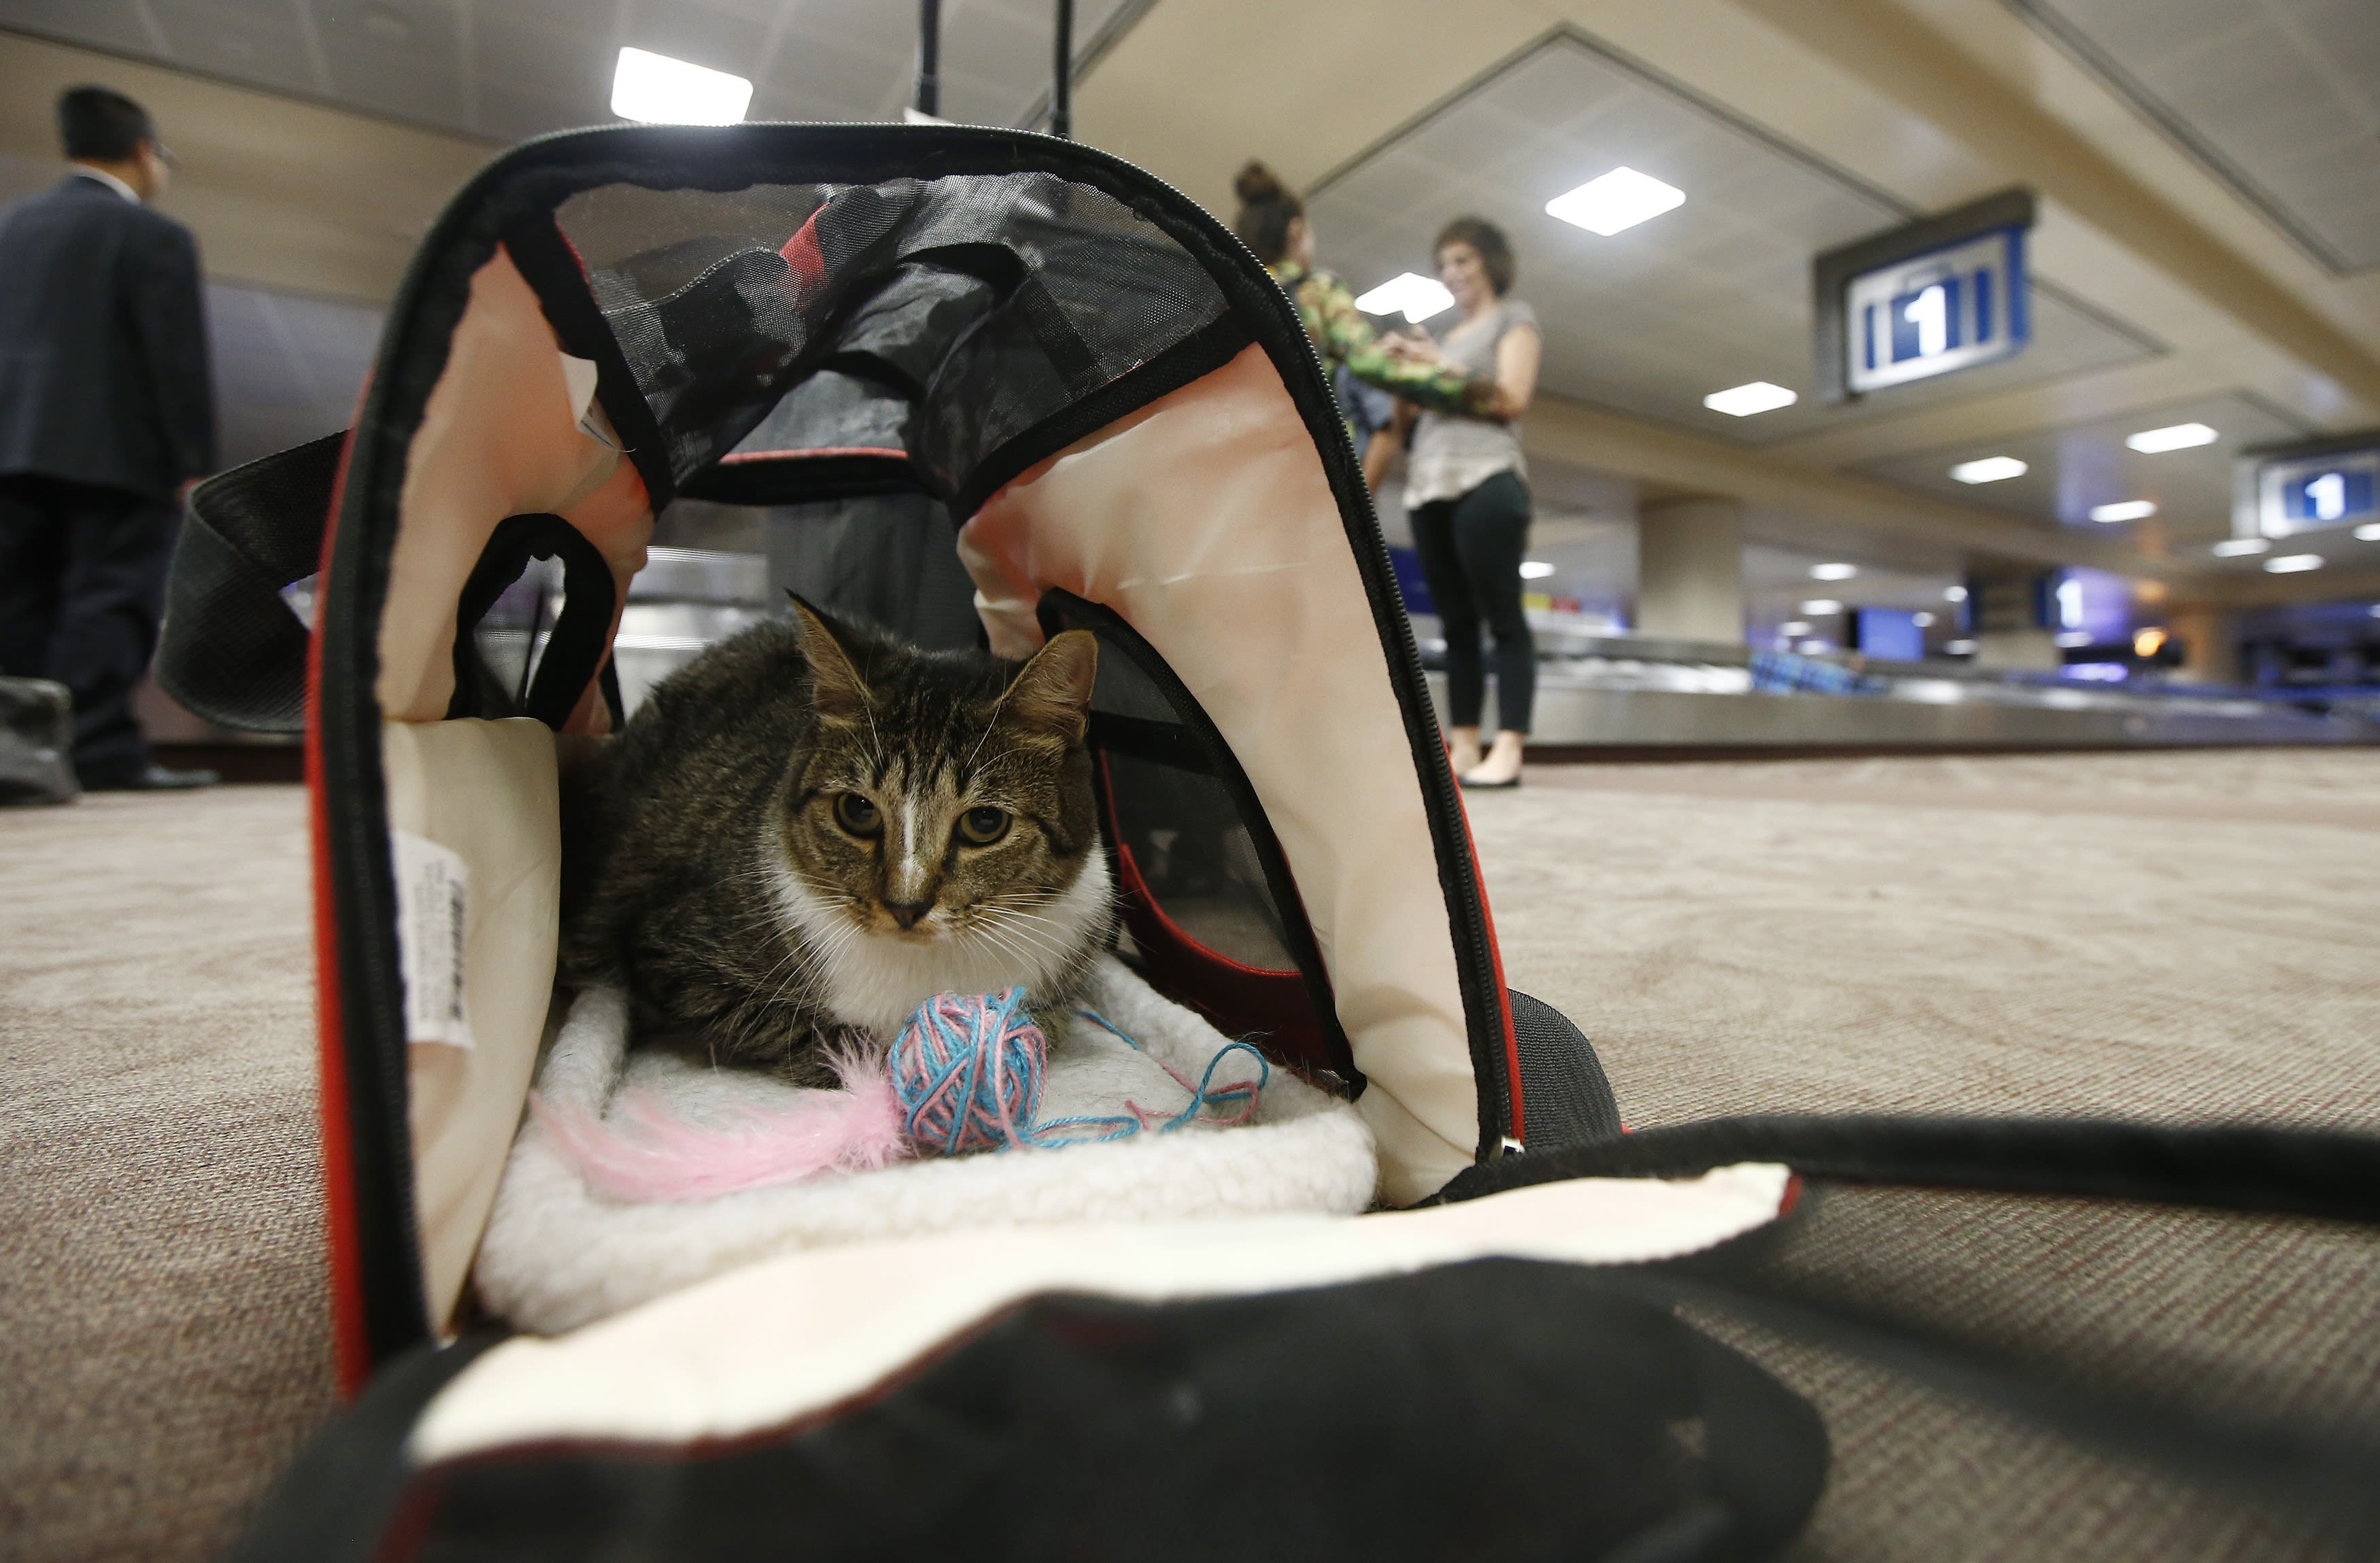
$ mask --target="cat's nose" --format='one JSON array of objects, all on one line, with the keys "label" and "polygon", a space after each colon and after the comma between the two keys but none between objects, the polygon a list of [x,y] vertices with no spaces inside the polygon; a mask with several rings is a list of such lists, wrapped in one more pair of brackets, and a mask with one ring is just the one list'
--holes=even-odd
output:
[{"label": "cat's nose", "polygon": [[882,904],[905,931],[912,927],[932,909],[932,902],[905,903],[886,901]]}]

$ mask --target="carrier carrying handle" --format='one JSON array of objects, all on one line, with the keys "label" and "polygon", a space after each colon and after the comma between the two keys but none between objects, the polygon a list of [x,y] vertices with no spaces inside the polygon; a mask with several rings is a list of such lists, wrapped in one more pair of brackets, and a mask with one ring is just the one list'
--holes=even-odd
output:
[{"label": "carrier carrying handle", "polygon": [[[1049,134],[1062,139],[1071,139],[1071,88],[1074,12],[1072,0],[1054,0],[1052,82],[1049,113]],[[913,109],[920,115],[940,118],[940,85],[941,0],[920,0],[917,61],[913,95]]]},{"label": "carrier carrying handle", "polygon": [[[305,730],[310,629],[289,591],[317,572],[347,435],[342,431],[245,465],[200,484],[190,498],[167,581],[166,615],[155,668],[159,683],[173,698],[205,721],[237,731],[296,734]],[[590,542],[561,517],[542,515],[512,516],[499,526],[461,595],[455,650],[456,692],[449,717],[504,714],[485,709],[471,632],[504,589],[520,576],[529,557],[563,559],[565,604],[521,700],[523,711],[559,730],[591,679],[599,679],[616,728],[622,719],[621,697],[608,651],[616,588],[608,566]]]}]

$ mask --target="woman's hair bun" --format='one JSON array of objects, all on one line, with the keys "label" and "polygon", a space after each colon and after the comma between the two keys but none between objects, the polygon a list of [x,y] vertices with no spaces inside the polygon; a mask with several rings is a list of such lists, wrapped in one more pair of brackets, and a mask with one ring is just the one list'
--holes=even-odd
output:
[{"label": "woman's hair bun", "polygon": [[1233,189],[1242,203],[1252,206],[1281,200],[1287,193],[1281,182],[1264,164],[1257,160],[1252,160],[1236,175]]}]

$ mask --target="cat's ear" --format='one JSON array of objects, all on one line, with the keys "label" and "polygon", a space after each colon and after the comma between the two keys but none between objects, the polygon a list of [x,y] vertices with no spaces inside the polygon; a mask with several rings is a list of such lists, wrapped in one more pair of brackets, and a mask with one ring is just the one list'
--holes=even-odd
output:
[{"label": "cat's ear", "polygon": [[1085,733],[1096,671],[1098,646],[1096,637],[1087,630],[1068,630],[1050,639],[1018,673],[1002,698],[1003,719],[1029,730],[1049,733],[1070,745],[1081,742]]},{"label": "cat's ear", "polygon": [[870,697],[868,687],[825,617],[796,594],[787,592],[802,629],[803,649],[812,671],[814,708],[822,720],[854,723],[864,721]]}]

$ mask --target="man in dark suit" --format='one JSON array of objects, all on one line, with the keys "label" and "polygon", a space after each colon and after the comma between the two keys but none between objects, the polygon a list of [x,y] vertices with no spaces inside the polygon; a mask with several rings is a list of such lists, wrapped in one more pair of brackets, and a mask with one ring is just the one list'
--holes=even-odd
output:
[{"label": "man in dark suit", "polygon": [[0,672],[53,678],[73,693],[76,771],[86,789],[158,789],[208,784],[212,772],[169,770],[154,763],[130,706],[155,648],[165,573],[184,497],[214,461],[214,429],[195,242],[187,228],[148,206],[164,188],[171,163],[141,106],[104,88],[80,87],[63,93],[56,109],[71,175],[55,188],[0,212]]}]

